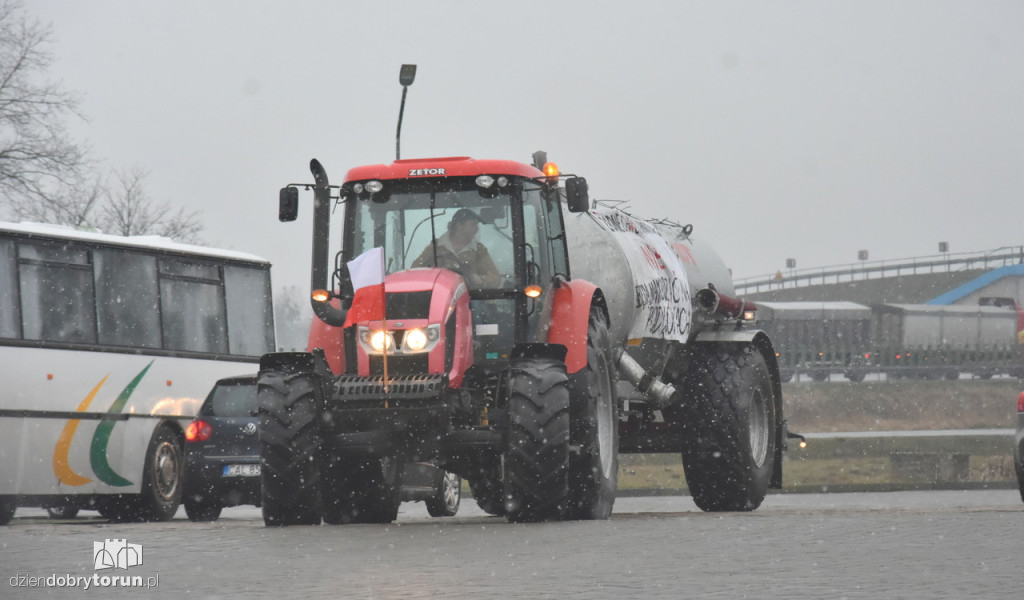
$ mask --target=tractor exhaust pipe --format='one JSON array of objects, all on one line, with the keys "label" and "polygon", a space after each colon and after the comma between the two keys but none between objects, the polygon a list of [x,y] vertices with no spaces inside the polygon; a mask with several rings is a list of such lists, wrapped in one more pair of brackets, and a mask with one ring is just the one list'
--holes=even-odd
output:
[{"label": "tractor exhaust pipe", "polygon": [[[311,280],[311,290],[330,290],[328,278],[328,264],[331,202],[329,181],[325,170],[319,161],[315,158],[310,161],[310,169],[315,181],[314,192],[314,205]],[[310,298],[315,315],[328,325],[342,327],[348,312],[332,305],[329,301],[320,301]]]}]

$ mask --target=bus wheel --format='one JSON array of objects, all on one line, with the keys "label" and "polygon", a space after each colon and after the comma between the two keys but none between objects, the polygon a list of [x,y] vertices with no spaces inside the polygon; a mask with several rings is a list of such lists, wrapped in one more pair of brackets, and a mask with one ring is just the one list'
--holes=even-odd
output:
[{"label": "bus wheel", "polygon": [[169,521],[174,517],[181,503],[183,482],[183,455],[181,437],[168,427],[159,427],[155,433],[147,451],[140,501],[140,519],[146,521]]},{"label": "bus wheel", "polygon": [[49,507],[46,508],[49,518],[54,519],[72,519],[76,517],[79,512],[79,507],[71,505],[63,505],[59,506]]}]

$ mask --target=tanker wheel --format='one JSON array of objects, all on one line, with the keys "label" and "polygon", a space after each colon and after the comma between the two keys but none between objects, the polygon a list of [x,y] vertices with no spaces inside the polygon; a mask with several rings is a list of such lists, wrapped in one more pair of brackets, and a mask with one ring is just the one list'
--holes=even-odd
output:
[{"label": "tanker wheel", "polygon": [[505,516],[505,509],[503,493],[503,485],[500,474],[500,468],[496,466],[486,470],[481,470],[480,474],[469,479],[469,486],[474,499],[481,510],[493,516]]},{"label": "tanker wheel", "polygon": [[506,518],[513,522],[534,522],[561,518],[568,502],[569,424],[569,398],[568,381],[564,362],[536,357],[514,360],[510,368],[508,390],[508,428],[505,461],[504,495]]},{"label": "tanker wheel", "polygon": [[0,496],[0,526],[7,525],[13,517],[16,511],[18,505],[14,496]]},{"label": "tanker wheel", "polygon": [[589,317],[587,345],[587,365],[580,371],[570,376],[570,444],[573,449],[569,464],[569,501],[566,516],[571,519],[608,519],[612,513],[617,487],[618,463],[618,421],[614,394],[615,386],[607,322],[600,310],[592,310]]},{"label": "tanker wheel", "polygon": [[396,520],[400,501],[396,459],[387,458],[371,458],[357,459],[350,457],[334,457],[324,465],[323,500],[323,521],[331,525],[362,523],[389,523]]},{"label": "tanker wheel", "polygon": [[697,506],[705,511],[751,511],[758,507],[766,495],[772,478],[778,431],[775,397],[768,368],[763,357],[752,346],[746,345],[738,351],[734,349],[721,349],[696,356],[692,366],[692,374],[685,386],[687,409],[684,423],[685,439],[682,457],[688,487]]},{"label": "tanker wheel", "polygon": [[259,375],[258,385],[261,468],[262,515],[266,526],[320,524],[322,511],[320,489],[319,428],[322,406],[317,378],[314,374],[304,372],[288,374],[280,372],[264,372]]}]

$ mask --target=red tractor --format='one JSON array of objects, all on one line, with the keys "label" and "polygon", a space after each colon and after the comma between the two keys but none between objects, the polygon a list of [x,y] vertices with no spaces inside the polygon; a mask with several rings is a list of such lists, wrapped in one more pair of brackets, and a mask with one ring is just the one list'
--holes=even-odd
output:
[{"label": "red tractor", "polygon": [[[262,359],[259,383],[263,513],[267,525],[394,521],[404,465],[428,461],[468,480],[476,502],[487,512],[516,521],[609,518],[615,500],[619,452],[681,452],[691,493],[704,510],[753,510],[772,486],[781,486],[781,456],[786,437],[776,356],[767,335],[748,327],[755,306],[732,297],[732,281],[717,255],[694,238],[691,227],[640,220],[619,211],[591,210],[585,179],[564,176],[538,152],[532,164],[456,157],[399,161],[350,169],[340,186],[331,186],[320,162],[311,161],[314,184],[295,184],[281,190],[281,221],[295,220],[301,186],[314,190],[312,292],[315,315],[309,352],[267,354]],[[354,297],[348,263],[371,249],[383,249],[384,316],[342,328]],[[337,205],[343,222],[341,249],[329,267],[330,216]],[[475,226],[470,243],[455,240],[468,222]]]}]

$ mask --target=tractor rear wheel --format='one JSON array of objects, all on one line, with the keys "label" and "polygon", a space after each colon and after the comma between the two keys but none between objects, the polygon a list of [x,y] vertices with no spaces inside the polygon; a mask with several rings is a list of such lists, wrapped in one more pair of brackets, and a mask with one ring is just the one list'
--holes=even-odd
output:
[{"label": "tractor rear wheel", "polygon": [[322,410],[321,390],[315,373],[286,373],[269,371],[261,373],[258,382],[261,472],[262,513],[266,526],[297,525],[317,525],[321,520],[320,436],[319,432]]},{"label": "tractor rear wheel", "polygon": [[480,470],[479,474],[469,479],[469,486],[473,497],[480,509],[486,513],[495,516],[505,516],[503,485],[500,474],[500,465]]},{"label": "tractor rear wheel", "polygon": [[779,427],[774,390],[765,360],[752,346],[746,345],[739,349],[721,348],[696,356],[692,368],[692,374],[685,384],[684,439],[683,463],[687,483],[695,503],[704,511],[750,511],[756,509],[764,499],[772,479]]},{"label": "tractor rear wheel", "polygon": [[506,517],[511,522],[531,522],[560,519],[568,503],[569,424],[569,398],[568,381],[564,362],[546,358],[524,358],[513,361],[510,370],[508,389],[508,431],[505,458],[505,472],[504,493]]},{"label": "tractor rear wheel", "polygon": [[614,394],[615,384],[607,322],[602,312],[596,308],[591,311],[588,327],[587,350],[587,365],[580,371],[570,376],[570,442],[573,452],[570,456],[569,471],[569,503],[566,516],[571,519],[608,519],[612,513],[617,487],[618,463],[618,418]]}]

